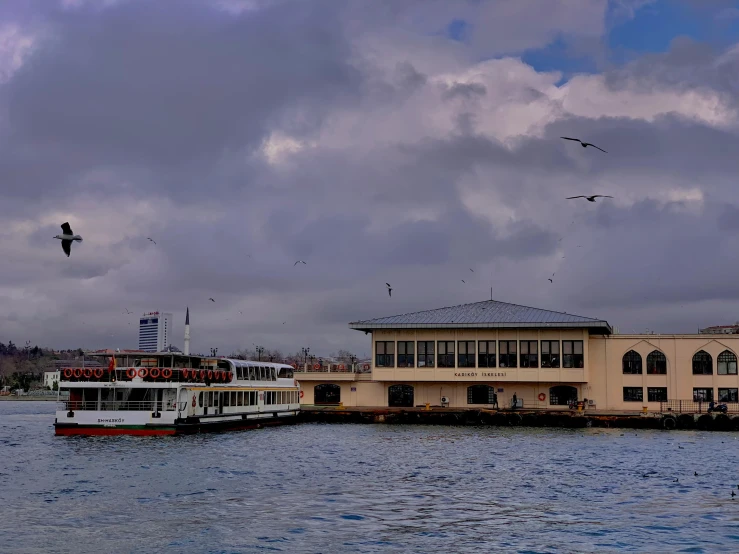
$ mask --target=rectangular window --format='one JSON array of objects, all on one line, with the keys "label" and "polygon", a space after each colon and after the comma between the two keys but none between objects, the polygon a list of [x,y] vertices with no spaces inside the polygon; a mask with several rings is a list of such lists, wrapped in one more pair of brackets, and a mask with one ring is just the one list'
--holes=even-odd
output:
[{"label": "rectangular window", "polygon": [[398,353],[398,367],[415,367],[414,352],[415,345],[413,341],[398,341],[397,345]]},{"label": "rectangular window", "polygon": [[395,367],[395,343],[392,341],[378,341],[375,343],[376,347],[376,358],[375,367]]},{"label": "rectangular window", "polygon": [[643,402],[643,387],[623,387],[623,400],[626,402]]},{"label": "rectangular window", "polygon": [[562,341],[563,363],[563,368],[584,368],[583,345],[583,341],[570,341]]},{"label": "rectangular window", "polygon": [[708,402],[713,401],[713,388],[693,388],[693,402]]},{"label": "rectangular window", "polygon": [[499,341],[499,368],[517,368],[517,345],[516,341]]},{"label": "rectangular window", "polygon": [[238,392],[237,395],[237,406],[243,406],[244,404],[244,393],[242,392]]},{"label": "rectangular window", "polygon": [[538,368],[538,341],[520,341],[520,359],[521,363],[520,367],[525,368]]},{"label": "rectangular window", "polygon": [[541,368],[560,368],[560,346],[559,341],[541,341]]},{"label": "rectangular window", "polygon": [[718,388],[718,402],[732,402],[734,403],[739,402],[739,389],[735,388]]},{"label": "rectangular window", "polygon": [[223,397],[223,406],[226,407],[230,406],[230,394],[227,392],[226,392]]},{"label": "rectangular window", "polygon": [[455,350],[454,341],[438,341],[437,345],[438,355],[438,368],[455,368]]},{"label": "rectangular window", "polygon": [[458,341],[458,367],[463,368],[475,368],[475,341]]},{"label": "rectangular window", "polygon": [[667,387],[648,387],[647,391],[648,393],[648,402],[667,402]]},{"label": "rectangular window", "polygon": [[418,367],[428,367],[433,368],[435,364],[434,355],[435,357],[435,345],[434,341],[417,341],[418,361]]},{"label": "rectangular window", "polygon": [[496,368],[496,341],[478,341],[478,367],[483,368]]}]

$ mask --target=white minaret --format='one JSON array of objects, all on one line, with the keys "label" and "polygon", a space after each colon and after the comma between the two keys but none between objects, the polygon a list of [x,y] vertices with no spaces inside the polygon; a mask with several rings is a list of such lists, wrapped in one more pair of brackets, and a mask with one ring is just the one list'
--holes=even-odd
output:
[{"label": "white minaret", "polygon": [[185,328],[184,343],[184,354],[189,356],[190,350],[190,334],[189,311],[189,307],[187,307],[186,316]]}]

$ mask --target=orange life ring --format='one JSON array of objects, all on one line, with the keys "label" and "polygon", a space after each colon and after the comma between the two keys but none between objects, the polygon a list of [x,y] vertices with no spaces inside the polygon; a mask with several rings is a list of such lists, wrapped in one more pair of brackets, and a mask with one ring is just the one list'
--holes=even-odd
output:
[{"label": "orange life ring", "polygon": [[315,370],[319,370],[321,368],[320,364],[314,364],[313,369]]},{"label": "orange life ring", "polygon": [[132,368],[128,368],[126,372],[126,376],[130,379],[133,379],[136,375],[136,369]]},{"label": "orange life ring", "polygon": [[72,368],[65,368],[64,370],[64,374],[65,378],[71,378],[73,372]]},{"label": "orange life ring", "polygon": [[162,371],[157,367],[150,369],[150,375],[152,379],[158,379]]},{"label": "orange life ring", "polygon": [[90,378],[92,377],[93,372],[91,368],[84,368],[83,370],[85,378],[89,379]]},{"label": "orange life ring", "polygon": [[164,368],[162,371],[162,377],[166,379],[170,379],[172,377],[172,373],[173,373],[171,368]]},{"label": "orange life ring", "polygon": [[187,379],[190,375],[190,371],[187,369],[186,369],[181,370],[181,371],[183,378]]},{"label": "orange life ring", "polygon": [[74,377],[76,378],[80,378],[82,375],[82,369],[80,368],[75,368],[74,371]]},{"label": "orange life ring", "polygon": [[304,391],[301,390],[299,394],[299,397],[302,399],[304,396]]},{"label": "orange life ring", "polygon": [[206,371],[202,369],[200,371],[200,379],[201,381],[205,379],[206,373]]},{"label": "orange life ring", "polygon": [[341,371],[345,370],[345,366],[342,364],[341,363],[338,367],[339,370]]},{"label": "orange life ring", "polygon": [[207,375],[208,380],[212,380],[213,378],[213,370],[208,370]]},{"label": "orange life ring", "polygon": [[196,407],[196,396],[197,395],[193,394],[192,401],[192,407]]},{"label": "orange life ring", "polygon": [[149,373],[147,368],[142,368],[144,367],[138,369],[138,376],[143,379],[144,378],[146,378],[148,374]]},{"label": "orange life ring", "polygon": [[297,365],[296,363],[292,363],[291,366],[292,367],[294,368],[292,369],[297,369]]},{"label": "orange life ring", "polygon": [[538,396],[538,400],[540,401],[544,401],[546,397],[547,396],[543,393],[540,393]]},{"label": "orange life ring", "polygon": [[103,369],[101,368],[96,368],[94,371],[94,373],[95,377],[99,379],[102,378],[103,374]]},{"label": "orange life ring", "polygon": [[363,364],[363,369],[366,370],[370,369],[370,365],[368,364]]}]

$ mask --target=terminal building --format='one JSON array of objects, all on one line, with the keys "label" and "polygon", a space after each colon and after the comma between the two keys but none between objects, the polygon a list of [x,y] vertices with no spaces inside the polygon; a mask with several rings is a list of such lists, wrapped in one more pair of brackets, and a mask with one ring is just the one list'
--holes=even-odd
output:
[{"label": "terminal building", "polygon": [[625,411],[672,409],[689,412],[694,405],[712,401],[738,403],[737,355],[739,335],[617,334],[606,320],[522,306],[494,300],[348,323],[350,328],[371,335],[373,362],[328,372],[314,366],[299,368],[295,375],[301,384],[304,404],[340,404],[345,406],[386,407],[438,406],[492,408],[496,399],[500,408],[510,408],[515,394],[517,409],[565,409],[574,402],[584,402],[585,409]]}]

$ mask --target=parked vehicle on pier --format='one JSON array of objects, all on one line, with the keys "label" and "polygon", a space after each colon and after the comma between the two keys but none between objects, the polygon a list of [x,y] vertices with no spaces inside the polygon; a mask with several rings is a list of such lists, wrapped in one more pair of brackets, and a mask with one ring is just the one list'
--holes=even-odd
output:
[{"label": "parked vehicle on pier", "polygon": [[86,368],[83,359],[81,367],[61,368],[59,395],[68,390],[69,398],[60,402],[55,421],[55,435],[173,435],[257,428],[266,425],[275,425],[294,421],[300,410],[299,385],[293,377],[293,368],[285,364],[185,355],[174,353],[130,353],[94,354],[89,357],[107,362],[107,367]]}]

